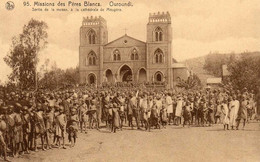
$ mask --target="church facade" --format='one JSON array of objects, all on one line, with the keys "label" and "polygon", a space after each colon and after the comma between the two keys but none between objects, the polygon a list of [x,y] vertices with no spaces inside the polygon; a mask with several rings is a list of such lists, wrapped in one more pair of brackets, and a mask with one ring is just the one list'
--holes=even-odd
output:
[{"label": "church facade", "polygon": [[[116,83],[117,82],[137,82],[141,83],[145,82],[156,83],[163,83],[169,88],[173,88],[178,77],[176,71],[177,70],[172,58],[172,36],[171,17],[169,13],[154,13],[149,15],[149,19],[147,25],[147,38],[146,42],[131,37],[126,34],[119,38],[108,43],[108,33],[106,20],[100,16],[98,17],[90,17],[84,18],[80,30],[79,62],[80,79],[80,83],[94,84],[98,85],[104,82]],[[187,70],[185,66],[177,66],[182,75],[186,76]]]}]

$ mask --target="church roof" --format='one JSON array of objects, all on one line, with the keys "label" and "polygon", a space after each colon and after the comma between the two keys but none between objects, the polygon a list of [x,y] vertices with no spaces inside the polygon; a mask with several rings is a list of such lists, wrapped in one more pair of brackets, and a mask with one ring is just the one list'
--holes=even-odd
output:
[{"label": "church roof", "polygon": [[126,38],[131,40],[139,42],[144,44],[146,43],[142,41],[135,38],[131,37],[126,34],[122,36],[110,42],[109,42],[106,44],[104,45],[106,46],[121,40],[122,39],[126,39]]},{"label": "church roof", "polygon": [[183,63],[174,63],[170,66],[173,68],[187,68],[185,64]]}]

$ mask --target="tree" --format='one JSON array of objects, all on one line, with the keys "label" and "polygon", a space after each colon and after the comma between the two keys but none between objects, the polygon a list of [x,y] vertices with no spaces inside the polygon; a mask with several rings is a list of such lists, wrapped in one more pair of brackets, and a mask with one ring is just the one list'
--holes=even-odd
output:
[{"label": "tree", "polygon": [[46,29],[47,31],[48,26],[47,25],[44,21],[40,21],[33,19],[31,19],[28,23],[27,25],[24,25],[22,34],[12,39],[12,43],[10,51],[4,59],[7,65],[11,67],[12,68],[12,72],[9,76],[9,80],[14,83],[17,83],[22,89],[31,87],[35,84],[37,89],[37,72],[36,70],[37,64],[39,60],[39,53],[42,49],[46,47],[48,35]]},{"label": "tree", "polygon": [[[75,68],[71,68],[64,70],[61,69],[57,67],[56,62],[55,62],[51,65],[51,69],[49,71],[41,70],[46,72],[43,75],[43,79],[42,77],[39,81],[39,86],[43,88],[52,89],[57,89],[62,88],[68,86],[74,86],[78,84],[79,82],[79,70],[78,66]],[[44,67],[46,66],[42,66],[42,69],[46,68]]]},{"label": "tree", "polygon": [[230,79],[233,86],[238,89],[242,89],[245,87],[246,87],[253,90],[254,88],[255,90],[257,86],[260,86],[260,56],[255,56],[251,57],[250,54],[243,54],[239,60],[234,61],[228,65],[228,70],[229,70],[231,74]]}]

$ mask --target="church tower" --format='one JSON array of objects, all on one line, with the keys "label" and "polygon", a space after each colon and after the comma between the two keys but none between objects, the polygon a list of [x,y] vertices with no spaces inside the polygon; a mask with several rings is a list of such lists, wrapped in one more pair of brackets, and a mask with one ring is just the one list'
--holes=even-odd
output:
[{"label": "church tower", "polygon": [[108,37],[107,24],[105,19],[100,16],[98,17],[91,17],[93,16],[89,17],[83,18],[82,25],[80,29],[80,36],[79,57],[79,63],[80,79],[80,83],[94,84],[98,84],[102,83],[103,73],[103,51],[104,43],[105,45],[108,41]]},{"label": "church tower", "polygon": [[172,80],[171,82],[172,76],[171,69],[172,59],[171,48],[172,38],[171,17],[169,13],[169,12],[164,13],[164,12],[160,13],[160,12],[156,13],[151,14],[150,12],[148,23],[147,26],[147,47],[146,51],[147,59],[147,80],[151,82],[158,82],[156,83],[165,82],[167,83],[167,87],[172,87]]}]

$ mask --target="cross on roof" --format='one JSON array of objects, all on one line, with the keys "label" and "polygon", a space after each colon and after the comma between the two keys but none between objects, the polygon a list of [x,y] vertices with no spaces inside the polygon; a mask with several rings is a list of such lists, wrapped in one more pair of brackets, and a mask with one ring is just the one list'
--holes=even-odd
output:
[{"label": "cross on roof", "polygon": [[125,35],[127,35],[126,32],[127,32],[127,28],[124,28],[125,32]]}]

